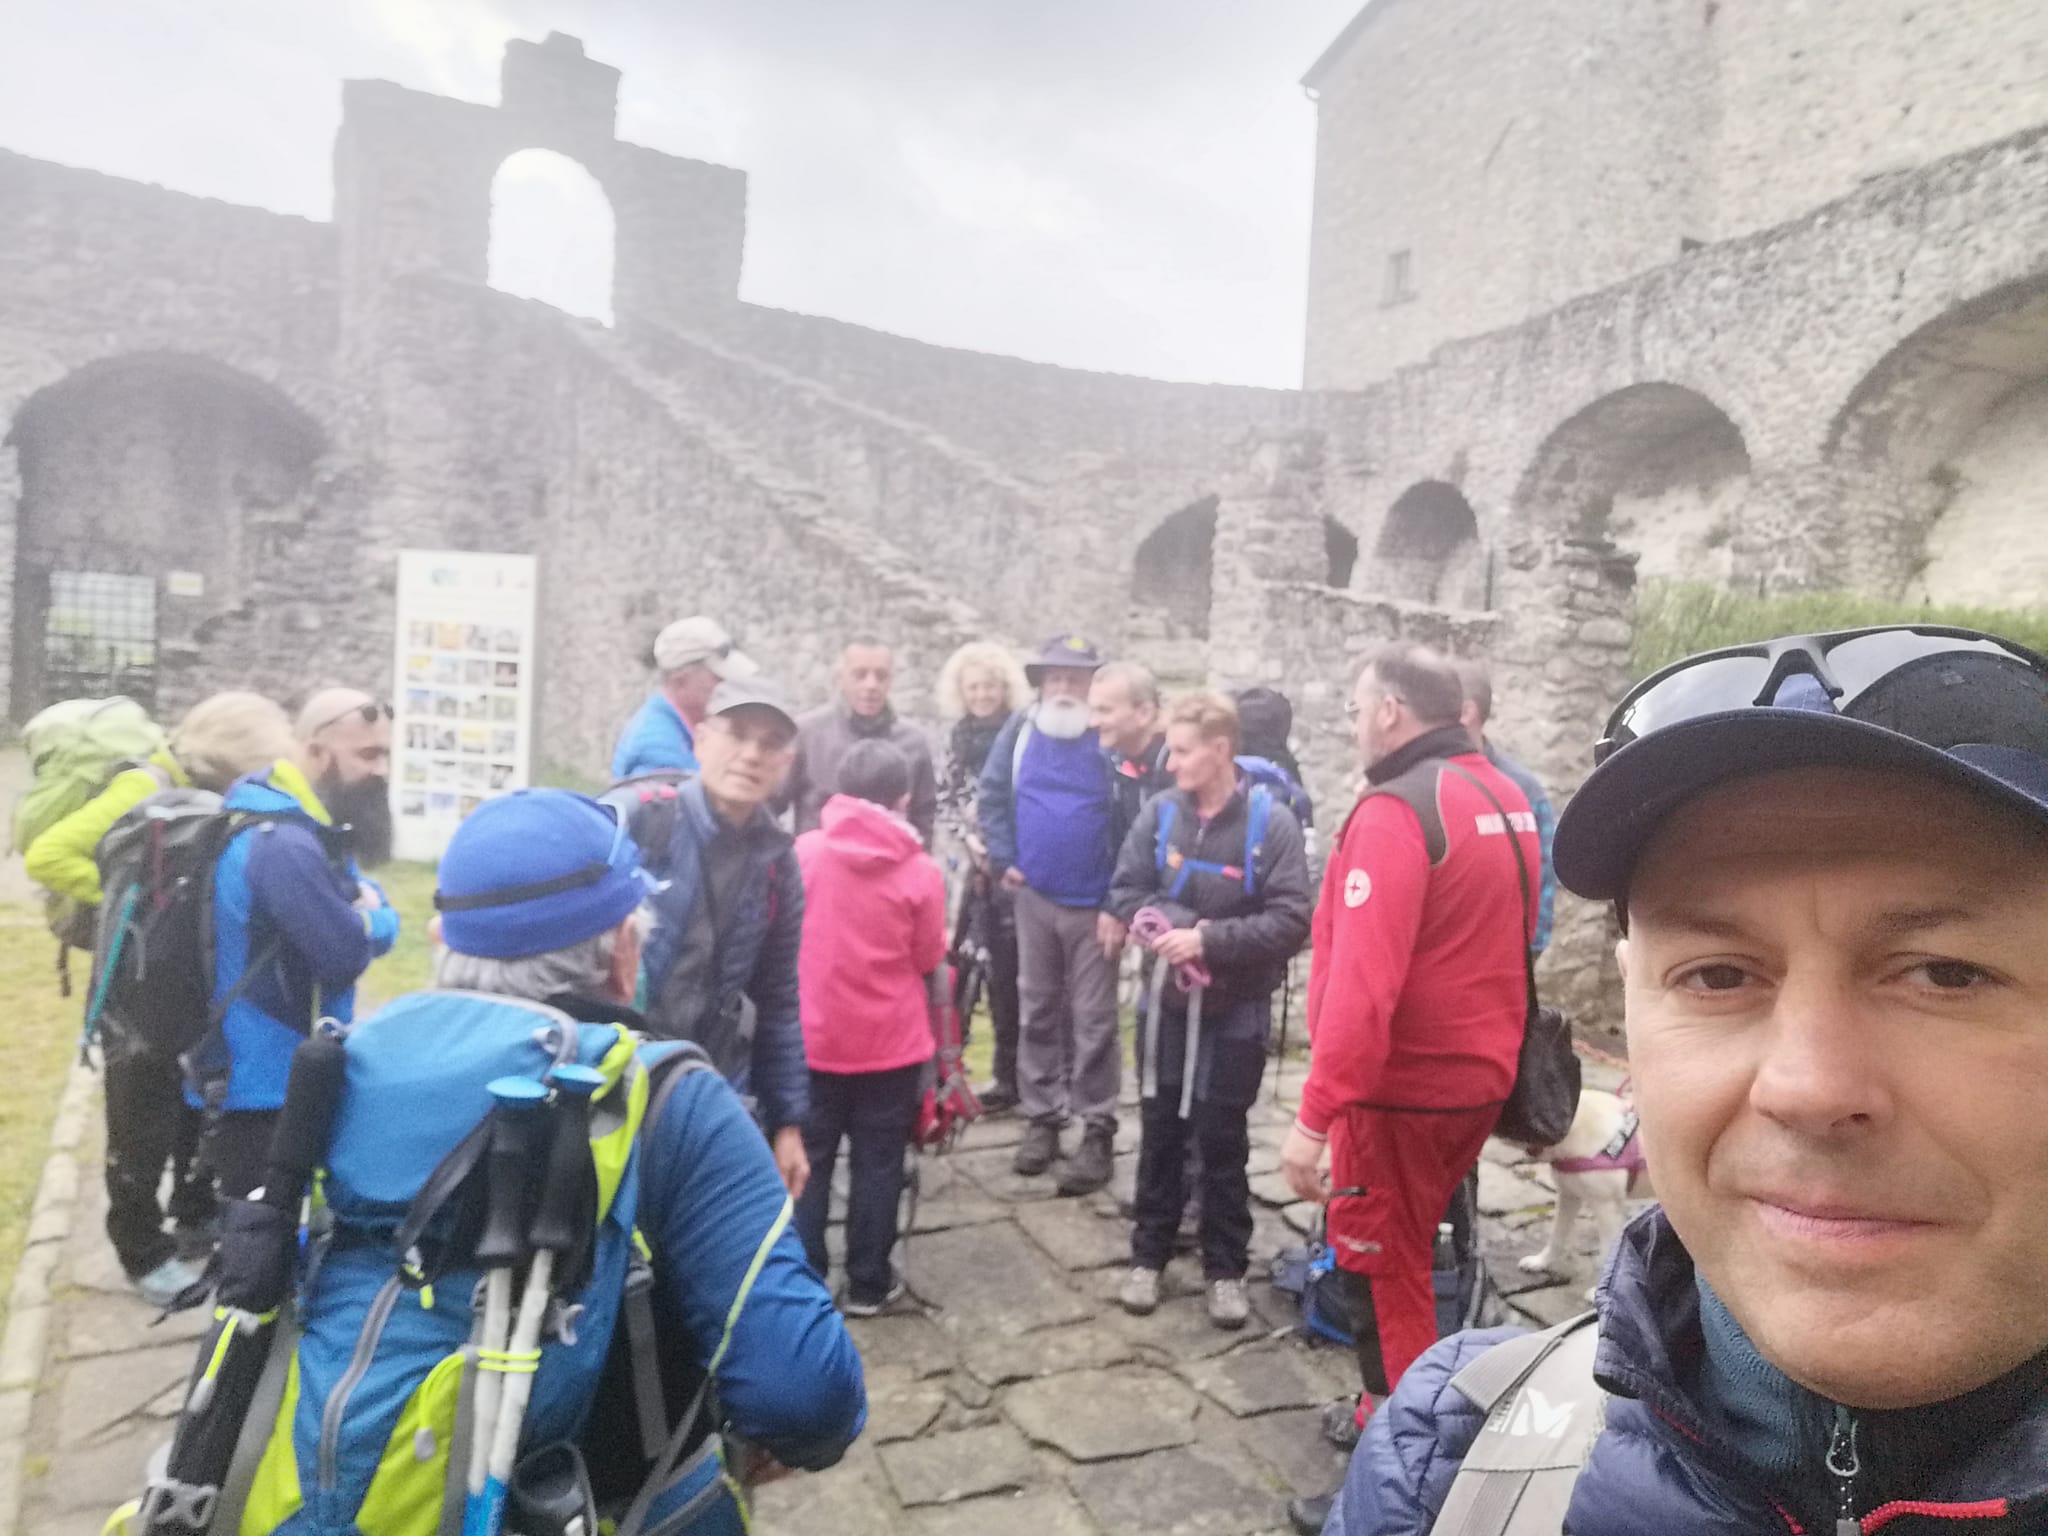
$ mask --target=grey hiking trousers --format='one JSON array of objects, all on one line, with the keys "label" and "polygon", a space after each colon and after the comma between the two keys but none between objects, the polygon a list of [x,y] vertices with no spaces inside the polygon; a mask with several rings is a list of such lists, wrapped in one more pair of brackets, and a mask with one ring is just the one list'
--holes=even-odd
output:
[{"label": "grey hiking trousers", "polygon": [[1018,1055],[1018,1084],[1021,1110],[1032,1121],[1064,1126],[1071,1119],[1114,1134],[1121,1075],[1121,1044],[1118,1031],[1116,962],[1105,957],[1097,940],[1097,909],[1060,907],[1027,887],[1017,892],[1015,900],[1022,1019]]}]

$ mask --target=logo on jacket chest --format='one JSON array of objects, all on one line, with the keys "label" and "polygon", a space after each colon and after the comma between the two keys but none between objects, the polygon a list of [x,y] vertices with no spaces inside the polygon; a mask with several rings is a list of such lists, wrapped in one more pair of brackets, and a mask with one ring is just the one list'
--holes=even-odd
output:
[{"label": "logo on jacket chest", "polygon": [[1370,878],[1366,870],[1355,868],[1346,873],[1343,890],[1343,901],[1348,908],[1359,908],[1369,899],[1372,887]]}]

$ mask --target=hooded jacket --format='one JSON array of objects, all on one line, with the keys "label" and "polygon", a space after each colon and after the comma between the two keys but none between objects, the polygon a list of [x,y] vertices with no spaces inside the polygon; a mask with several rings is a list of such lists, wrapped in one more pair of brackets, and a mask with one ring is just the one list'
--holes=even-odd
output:
[{"label": "hooded jacket", "polygon": [[284,1100],[291,1056],[320,1017],[352,1021],[355,983],[371,960],[388,952],[399,934],[399,915],[387,902],[367,911],[353,906],[360,886],[369,885],[350,856],[333,854],[326,840],[332,819],[299,768],[282,759],[267,771],[237,780],[223,800],[226,810],[264,813],[272,817],[241,830],[228,841],[214,872],[214,1006],[233,995],[221,1022],[229,1069],[224,1110],[277,1110]]},{"label": "hooded jacket", "polygon": [[[1838,1529],[1844,1485],[1825,1465],[1838,1410],[1767,1366],[1698,1280],[1692,1260],[1659,1208],[1630,1223],[1601,1283],[1595,1377],[1609,1395],[1605,1427],[1576,1486],[1565,1524],[1573,1536],[1772,1536],[1815,1536]],[[1860,1473],[1846,1491],[1858,1530],[1872,1536],[2035,1536],[2048,1529],[2048,1364],[2039,1357],[1996,1382],[1948,1402],[1912,1410],[1854,1413]],[[1446,1338],[1418,1360],[1368,1425],[1326,1530],[1332,1536],[1422,1536],[1430,1530],[1484,1418],[1449,1382],[1467,1363],[1513,1330],[1490,1330]]]},{"label": "hooded jacket", "polygon": [[926,975],[942,964],[947,943],[944,877],[937,863],[923,851],[912,828],[878,804],[838,794],[823,804],[821,827],[797,839],[796,850],[805,888],[805,931],[799,967],[806,1057],[812,1070],[835,1073],[881,1072],[928,1061],[937,1047],[930,1026]]},{"label": "hooded jacket", "polygon": [[[698,1037],[738,1092],[757,1098],[763,1124],[770,1133],[803,1123],[809,1102],[799,997],[798,957],[804,922],[804,891],[790,840],[763,808],[743,828],[727,825],[708,805],[701,779],[681,783],[665,848],[641,847],[647,869],[661,884],[648,899],[657,919],[643,950],[643,980],[651,1025],[664,1037]],[[736,1059],[728,1059],[719,1042],[702,1038],[695,1027],[743,1000],[753,1015],[753,1038]],[[712,922],[708,973],[694,977],[680,966],[693,921]],[[728,870],[731,879],[712,882],[707,873]],[[708,906],[703,896],[713,886],[718,894]]]}]

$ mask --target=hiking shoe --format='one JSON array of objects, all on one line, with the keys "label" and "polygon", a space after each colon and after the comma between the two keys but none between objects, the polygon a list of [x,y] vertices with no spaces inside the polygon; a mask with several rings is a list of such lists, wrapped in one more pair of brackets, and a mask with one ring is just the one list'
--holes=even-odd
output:
[{"label": "hiking shoe", "polygon": [[1245,1280],[1239,1279],[1216,1279],[1209,1285],[1208,1315],[1212,1324],[1221,1329],[1233,1331],[1244,1327],[1250,1315],[1249,1301]]},{"label": "hiking shoe", "polygon": [[882,1314],[905,1295],[905,1287],[900,1278],[893,1278],[885,1295],[879,1298],[864,1298],[849,1291],[842,1299],[841,1310],[845,1316],[857,1318],[870,1318]]},{"label": "hiking shoe", "polygon": [[994,1080],[985,1088],[977,1091],[977,1098],[984,1112],[990,1115],[1000,1114],[1015,1108],[1021,1100],[1015,1086]]},{"label": "hiking shoe", "polygon": [[1063,1169],[1057,1184],[1058,1194],[1065,1196],[1083,1196],[1104,1188],[1109,1183],[1113,1168],[1113,1131],[1091,1126],[1085,1133],[1079,1148]]},{"label": "hiking shoe", "polygon": [[1358,1401],[1351,1398],[1340,1398],[1325,1405],[1321,1417],[1321,1432],[1327,1442],[1342,1450],[1351,1451],[1362,1435],[1357,1420]]},{"label": "hiking shoe", "polygon": [[205,1277],[205,1263],[173,1256],[133,1282],[141,1296],[150,1304],[161,1309],[171,1307],[182,1295],[200,1282]]},{"label": "hiking shoe", "polygon": [[1119,1303],[1126,1312],[1135,1316],[1145,1316],[1155,1312],[1159,1302],[1161,1271],[1140,1266],[1131,1269],[1124,1278],[1119,1291]]},{"label": "hiking shoe", "polygon": [[1013,1171],[1021,1176],[1032,1177],[1044,1174],[1059,1154],[1059,1127],[1047,1122],[1033,1122],[1026,1129],[1013,1157]]},{"label": "hiking shoe", "polygon": [[1323,1495],[1298,1497],[1289,1502],[1287,1513],[1291,1528],[1301,1536],[1321,1536],[1335,1503],[1336,1491]]}]

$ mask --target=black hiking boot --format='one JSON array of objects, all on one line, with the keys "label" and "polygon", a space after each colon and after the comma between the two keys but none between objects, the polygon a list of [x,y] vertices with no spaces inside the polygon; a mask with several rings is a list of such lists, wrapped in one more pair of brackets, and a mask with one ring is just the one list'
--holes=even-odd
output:
[{"label": "black hiking boot", "polygon": [[1034,1177],[1045,1173],[1059,1154],[1059,1128],[1050,1122],[1032,1122],[1026,1129],[1013,1157],[1013,1171],[1021,1176]]},{"label": "black hiking boot", "polygon": [[1085,1132],[1077,1152],[1068,1161],[1057,1182],[1058,1194],[1065,1196],[1085,1196],[1103,1188],[1110,1182],[1113,1166],[1113,1146],[1114,1132],[1110,1129],[1090,1126]]},{"label": "black hiking boot", "polygon": [[1335,1502],[1336,1494],[1334,1490],[1326,1495],[1298,1497],[1289,1502],[1287,1513],[1290,1526],[1301,1536],[1321,1536]]},{"label": "black hiking boot", "polygon": [[984,1112],[990,1115],[1000,1114],[1015,1108],[1019,1102],[1019,1094],[1014,1086],[995,1080],[976,1095]]}]

